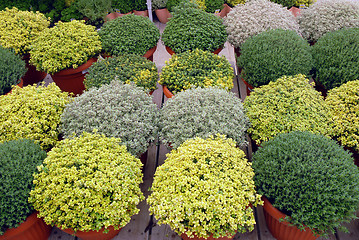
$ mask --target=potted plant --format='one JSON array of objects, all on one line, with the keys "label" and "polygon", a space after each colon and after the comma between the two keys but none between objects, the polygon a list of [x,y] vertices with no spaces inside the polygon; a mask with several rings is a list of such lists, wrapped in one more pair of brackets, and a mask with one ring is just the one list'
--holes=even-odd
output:
[{"label": "potted plant", "polygon": [[133,82],[139,87],[143,87],[147,91],[151,93],[156,89],[156,85],[158,78],[158,71],[156,65],[152,62],[145,58],[137,55],[130,54],[126,54],[111,58],[106,58],[95,63],[88,69],[88,73],[85,78],[84,84],[86,89],[88,90],[92,87],[98,88],[104,84],[108,84],[115,79],[125,83]]},{"label": "potted plant", "polygon": [[171,16],[170,12],[169,11],[166,6],[167,2],[167,0],[152,0],[152,9],[154,10],[157,17],[160,22],[166,24]]},{"label": "potted plant", "polygon": [[268,30],[246,40],[241,46],[241,54],[236,62],[241,69],[241,76],[245,83],[251,87],[249,88],[257,87],[268,84],[269,82],[274,81],[284,75],[294,75],[298,74],[309,75],[312,68],[312,56],[309,44],[300,36],[296,32],[291,30],[276,29],[274,30]]},{"label": "potted plant", "polygon": [[133,8],[134,9],[133,5],[133,1],[131,0],[112,0],[112,8],[117,10],[120,14],[125,14],[132,13]]},{"label": "potted plant", "polygon": [[338,141],[342,145],[348,148],[353,152],[356,159],[357,164],[359,164],[359,161],[357,156],[359,152],[359,134],[357,130],[359,119],[359,111],[357,102],[359,101],[358,90],[359,92],[359,79],[354,81],[350,81],[338,87],[331,89],[328,93],[326,100],[325,100],[329,106],[331,110],[331,115],[333,119],[334,126],[333,127],[333,138]]},{"label": "potted plant", "polygon": [[164,30],[161,38],[167,50],[170,54],[177,53],[181,53],[185,51],[199,49],[217,53],[218,54],[221,50],[227,38],[225,27],[222,19],[195,7],[197,5],[185,1],[180,4],[172,14],[174,15],[167,24]]},{"label": "potted plant", "polygon": [[34,210],[32,205],[28,201],[30,191],[33,187],[33,175],[37,170],[37,166],[41,165],[46,156],[46,152],[42,150],[39,145],[30,140],[21,139],[0,143],[0,173],[1,177],[0,186],[0,209],[1,213],[0,218],[0,239],[5,240],[32,239],[47,240],[51,232],[51,227],[45,224],[41,218],[37,218],[37,214]]},{"label": "potted plant", "polygon": [[79,94],[83,92],[84,88],[83,82],[85,75],[85,70],[88,69],[91,64],[97,60],[96,56],[101,50],[101,43],[100,38],[94,26],[88,25],[87,26],[83,20],[74,20],[70,22],[57,22],[54,27],[44,30],[42,34],[33,42],[30,53],[31,54],[31,58],[30,62],[39,70],[49,73],[56,84],[64,91],[71,92],[75,94]]},{"label": "potted plant", "polygon": [[344,28],[355,28],[359,27],[359,5],[355,1],[345,0],[329,0],[325,1],[319,1],[308,8],[302,11],[300,16],[298,17],[298,21],[300,26],[300,30],[303,37],[313,44],[322,36],[326,33],[338,30]]},{"label": "potted plant", "polygon": [[0,12],[0,45],[5,48],[10,48],[14,49],[15,53],[22,57],[23,60],[25,60],[28,70],[26,74],[23,78],[24,84],[25,86],[31,84],[36,83],[44,79],[46,75],[46,73],[36,71],[35,67],[29,64],[30,57],[29,53],[30,51],[30,47],[35,39],[42,33],[42,31],[48,27],[50,23],[49,19],[45,17],[42,13],[38,12],[22,11],[15,8],[10,9],[6,8],[6,9]]},{"label": "potted plant", "polygon": [[157,46],[157,43],[160,37],[160,33],[158,28],[149,19],[142,16],[138,16],[133,14],[129,14],[119,18],[106,22],[103,26],[99,32],[101,39],[103,51],[104,51],[109,55],[134,54],[146,57],[147,58],[151,58]]},{"label": "potted plant", "polygon": [[75,98],[73,102],[67,105],[61,117],[61,124],[60,129],[63,134],[64,138],[69,138],[74,135],[78,136],[84,132],[92,132],[95,128],[100,133],[110,137],[120,138],[123,144],[127,146],[128,150],[131,154],[139,156],[146,151],[150,143],[156,139],[157,130],[158,112],[156,104],[152,103],[152,98],[148,95],[140,88],[131,84],[124,84],[119,81],[114,81],[110,84],[106,84],[99,88],[92,88],[79,97]]},{"label": "potted plant", "polygon": [[229,138],[233,139],[238,147],[245,147],[247,143],[246,140],[246,132],[249,126],[249,121],[244,112],[242,101],[232,93],[217,87],[211,87],[203,88],[199,87],[180,92],[174,97],[166,101],[160,112],[160,125],[159,138],[161,142],[169,147],[174,148],[179,147],[182,143],[191,138],[197,137],[206,138],[217,133],[225,135]]},{"label": "potted plant", "polygon": [[359,170],[354,164],[350,154],[337,144],[337,142],[321,135],[305,132],[295,131],[278,135],[264,144],[252,157],[255,183],[259,193],[265,197],[264,204],[264,213],[269,230],[277,240],[299,240],[304,239],[313,240],[320,236],[327,236],[335,232],[337,228],[343,229],[342,224],[356,218],[355,214],[359,203]]},{"label": "potted plant", "polygon": [[43,217],[46,223],[55,226],[68,233],[73,234],[84,240],[95,239],[110,240],[130,221],[131,217],[139,212],[137,206],[144,198],[139,186],[142,181],[141,161],[126,151],[126,147],[120,144],[120,138],[109,138],[97,133],[90,133],[84,132],[81,136],[63,140],[49,152],[47,157],[39,168],[39,173],[34,175],[34,188],[30,193],[29,201],[38,212],[38,216]]},{"label": "potted plant", "polygon": [[21,88],[17,86],[13,89],[11,94],[0,96],[0,125],[0,142],[1,142],[24,138],[33,140],[41,145],[44,150],[49,150],[57,141],[59,137],[59,133],[58,126],[60,122],[60,117],[66,105],[70,100],[67,93],[63,93],[53,82],[46,87],[42,85],[39,86],[31,85]]},{"label": "potted plant", "polygon": [[136,15],[145,16],[143,17],[148,17],[148,13],[147,4],[146,0],[134,0],[133,3],[133,13]]},{"label": "potted plant", "polygon": [[320,93],[315,90],[304,75],[299,74],[295,76],[284,76],[275,81],[254,89],[250,96],[246,97],[244,104],[247,116],[251,123],[248,132],[257,145],[261,145],[262,143],[271,139],[280,133],[290,132],[294,130],[301,131],[308,131],[324,135],[328,137],[332,136],[332,120],[329,113],[330,109],[328,105],[324,100]]},{"label": "potted plant", "polygon": [[13,85],[18,85],[21,81],[21,77],[23,77],[26,72],[25,61],[24,61],[17,55],[12,51],[8,49],[6,49],[1,46],[0,47],[0,57],[1,55],[0,64],[0,95],[2,95],[8,93],[11,89]]},{"label": "potted plant", "polygon": [[248,38],[270,29],[276,29],[293,30],[299,33],[299,26],[292,14],[287,9],[281,5],[267,0],[251,0],[242,5],[242,4],[236,6],[227,16],[224,22],[225,23],[228,35],[228,40],[236,49],[237,55],[240,51],[241,46]]},{"label": "potted plant", "polygon": [[340,86],[349,81],[359,79],[359,52],[356,50],[359,46],[359,28],[351,28],[347,29],[343,29],[325,34],[318,41],[312,48],[314,67],[315,81],[321,85],[327,90]]},{"label": "potted plant", "polygon": [[200,138],[189,139],[168,155],[164,164],[157,168],[151,189],[152,194],[146,199],[150,206],[149,210],[158,220],[158,224],[167,224],[185,240],[194,239],[215,239],[224,237],[220,239],[232,239],[236,232],[244,232],[253,230],[255,222],[252,206],[262,204],[260,197],[256,192],[253,179],[254,173],[242,150],[236,148],[236,143],[231,139],[226,139],[222,134],[204,139]]},{"label": "potted plant", "polygon": [[111,0],[77,0],[73,3],[78,11],[83,14],[84,17],[88,18],[87,22],[90,24],[97,26],[101,26],[105,19],[105,17],[110,10],[111,12]]},{"label": "potted plant", "polygon": [[221,57],[212,53],[198,49],[192,51],[190,50],[182,53],[173,55],[162,69],[159,82],[164,88],[165,95],[169,98],[178,92],[194,87],[199,87],[218,86],[229,91],[229,90],[233,88],[233,82],[234,74],[231,65],[225,57]]}]

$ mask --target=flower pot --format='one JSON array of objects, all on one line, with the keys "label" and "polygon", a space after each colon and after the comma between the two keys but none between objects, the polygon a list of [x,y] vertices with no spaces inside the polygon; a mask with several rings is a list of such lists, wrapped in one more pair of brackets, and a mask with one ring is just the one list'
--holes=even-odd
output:
[{"label": "flower pot", "polygon": [[35,83],[37,83],[41,81],[46,77],[47,73],[39,71],[36,70],[35,66],[29,64],[30,56],[30,54],[27,54],[22,57],[22,58],[25,62],[27,70],[27,71],[23,77],[23,84],[24,86],[31,85]]},{"label": "flower pot", "polygon": [[147,58],[148,60],[153,61],[153,55],[157,48],[157,45],[147,51],[144,55],[143,57]]},{"label": "flower pot", "polygon": [[311,230],[307,228],[303,231],[299,230],[296,226],[290,226],[289,222],[284,221],[280,222],[279,220],[287,216],[274,207],[272,205],[268,200],[268,199],[263,196],[262,199],[264,202],[263,211],[264,209],[264,214],[267,226],[272,235],[278,240],[315,240],[320,236],[315,236]]},{"label": "flower pot", "polygon": [[175,95],[165,86],[163,86],[163,90],[164,94],[167,98],[171,98]]},{"label": "flower pot", "polygon": [[74,235],[82,239],[83,240],[109,240],[113,238],[119,233],[122,228],[115,230],[114,227],[111,226],[108,228],[109,232],[107,233],[103,233],[104,229],[102,229],[98,231],[93,231],[93,230],[85,232],[81,231],[77,231],[76,234],[73,230],[69,229],[60,229],[63,231],[69,234]]},{"label": "flower pot", "polygon": [[289,10],[293,15],[295,17],[299,16],[301,11],[301,9],[297,7],[294,7],[294,6],[289,9]]},{"label": "flower pot", "polygon": [[[246,91],[248,97],[253,90],[255,88],[247,82],[241,77],[241,79],[246,86]],[[240,70],[239,72],[241,72]]]},{"label": "flower pot", "polygon": [[149,16],[148,10],[141,11],[133,10],[133,13],[136,15],[147,17]]},{"label": "flower pot", "polygon": [[[171,47],[165,46],[165,47],[166,49],[169,54],[172,55],[176,53],[170,48]],[[219,48],[212,52],[213,53],[218,55],[222,50],[223,48],[223,46],[220,46]]]},{"label": "flower pot", "polygon": [[81,94],[85,89],[85,87],[83,83],[87,70],[92,64],[93,63],[97,61],[97,58],[92,58],[87,61],[87,62],[75,69],[71,68],[63,70],[52,75],[51,76],[53,80],[59,88],[63,91],[70,92],[75,94]]},{"label": "flower pot", "polygon": [[170,12],[169,12],[167,8],[162,8],[164,9],[157,9],[156,8],[155,13],[160,22],[166,24],[172,16]]},{"label": "flower pot", "polygon": [[8,229],[4,234],[0,236],[0,240],[25,240],[23,239],[30,240],[47,240],[51,233],[52,227],[48,225],[46,225],[42,218],[38,218],[37,216],[37,212],[35,212],[25,219],[26,220],[17,227],[16,228]]},{"label": "flower pot", "polygon": [[226,17],[228,13],[233,9],[226,4],[223,4],[223,8],[222,9],[219,13],[215,13],[215,15],[220,17],[222,18]]},{"label": "flower pot", "polygon": [[181,238],[184,240],[232,240],[234,236],[230,237],[231,238],[227,237],[214,238],[211,236],[207,238],[202,238],[198,237],[195,235],[194,234],[194,238],[189,238],[186,234],[182,233],[184,234],[181,234]]},{"label": "flower pot", "polygon": [[117,12],[113,12],[106,15],[104,19],[106,21],[104,22],[115,19],[122,16],[127,15],[132,13],[132,11],[127,13],[125,14],[124,14]]}]

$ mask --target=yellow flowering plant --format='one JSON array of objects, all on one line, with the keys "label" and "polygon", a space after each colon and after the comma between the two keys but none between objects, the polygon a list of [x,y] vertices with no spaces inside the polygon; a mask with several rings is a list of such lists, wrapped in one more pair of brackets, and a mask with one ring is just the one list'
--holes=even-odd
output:
[{"label": "yellow flowering plant", "polygon": [[22,11],[17,9],[15,6],[11,9],[7,8],[4,10],[0,11],[0,45],[6,48],[11,48],[15,50],[16,54],[23,55],[29,53],[30,47],[33,42],[42,32],[45,29],[50,25],[50,19],[45,17],[45,15],[39,12]]},{"label": "yellow flowering plant", "polygon": [[195,50],[191,50],[178,54],[173,55],[163,68],[160,77],[159,84],[167,86],[168,89],[174,93],[195,87],[199,87],[218,86],[229,91],[229,90],[233,88],[233,82],[234,74],[231,66],[227,59],[204,50],[196,49]]},{"label": "yellow flowering plant", "polygon": [[45,151],[55,145],[59,137],[58,125],[60,124],[60,117],[64,109],[66,104],[70,102],[70,98],[66,92],[62,92],[53,82],[46,87],[42,85],[38,86],[34,85],[30,85],[23,88],[17,86],[13,89],[11,94],[0,96],[0,142],[2,142],[24,138],[33,140],[41,145]]},{"label": "yellow flowering plant", "polygon": [[338,140],[342,145],[348,147],[352,148],[359,153],[359,104],[358,106],[359,98],[359,80],[354,81],[350,81],[344,84],[329,91],[327,96],[326,101],[331,109],[331,115],[334,121],[333,135],[334,139]]},{"label": "yellow flowering plant", "polygon": [[91,58],[97,55],[101,50],[101,43],[100,38],[94,26],[86,25],[84,20],[74,20],[70,22],[57,22],[54,27],[44,30],[42,34],[32,43],[30,54],[31,56],[30,63],[34,65],[37,70],[46,72],[50,74],[53,74],[62,70],[70,68],[75,68],[85,63]]},{"label": "yellow flowering plant", "polygon": [[197,138],[187,140],[179,147],[168,154],[164,164],[157,169],[152,186],[152,193],[147,200],[150,205],[150,212],[154,214],[159,224],[169,224],[172,229],[179,234],[185,234],[189,237],[195,236],[206,238],[210,236],[217,238],[225,236],[232,236],[237,232],[253,231],[255,220],[251,206],[261,205],[260,195],[256,193],[253,179],[254,172],[246,158],[244,152],[236,147],[236,143],[232,139],[228,139],[221,135],[207,137],[207,139]]},{"label": "yellow flowering plant", "polygon": [[120,144],[120,138],[109,138],[95,132],[91,133],[84,132],[81,136],[61,141],[49,153],[43,164],[38,167],[39,173],[34,175],[34,188],[30,193],[29,201],[39,213],[38,217],[43,217],[45,222],[50,225],[55,225],[62,229],[71,229],[75,231],[84,231],[106,229],[111,226],[117,229],[123,227],[128,223],[133,215],[139,212],[137,206],[144,197],[138,185],[142,182],[141,161],[129,153],[124,145]]}]

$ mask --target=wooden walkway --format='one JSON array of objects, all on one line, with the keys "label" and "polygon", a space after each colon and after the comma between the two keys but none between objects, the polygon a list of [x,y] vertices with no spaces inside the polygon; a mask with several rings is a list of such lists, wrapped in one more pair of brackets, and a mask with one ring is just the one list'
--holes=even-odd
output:
[{"label": "wooden walkway", "polygon": [[[113,240],[181,240],[181,237],[171,230],[169,226],[165,225],[157,225],[154,217],[150,215],[147,203],[144,201],[139,204],[140,211],[138,215],[133,216],[131,222],[125,226]],[[148,150],[147,162],[145,167],[144,178],[144,182],[141,186],[143,193],[148,196],[148,190],[151,186],[156,167],[162,164],[166,158],[165,154],[169,152],[165,146],[157,143],[151,146]],[[255,208],[255,215],[257,224],[252,232],[243,234],[237,234],[234,239],[237,240],[274,240],[266,226],[262,207]],[[246,96],[246,92],[244,83],[238,79],[233,48],[227,42],[224,48],[220,54],[227,57],[234,69],[236,76],[234,80],[234,87],[232,90],[237,96],[243,100]],[[351,233],[338,232],[328,238],[320,238],[317,240],[359,240],[359,219],[346,225]],[[154,55],[154,61],[160,71],[170,56],[166,51],[160,40],[157,49]],[[65,233],[58,229],[54,228],[48,240],[77,240],[78,238]],[[163,94],[161,86],[158,85],[158,89],[153,94],[153,99],[156,104],[160,108],[167,99]],[[252,154],[252,149],[250,144],[246,149],[242,149],[246,152],[248,158],[250,159]],[[162,33],[165,25],[155,21],[155,22]],[[47,81],[52,81],[48,76]],[[359,216],[359,211],[357,215]]]}]

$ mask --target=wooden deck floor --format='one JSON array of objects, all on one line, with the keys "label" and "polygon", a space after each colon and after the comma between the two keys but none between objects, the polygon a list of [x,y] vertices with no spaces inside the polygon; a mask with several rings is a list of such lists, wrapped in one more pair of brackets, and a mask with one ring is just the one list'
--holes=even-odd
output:
[{"label": "wooden deck floor", "polygon": [[[144,200],[139,206],[141,212],[132,218],[131,222],[123,228],[117,236],[112,240],[181,240],[181,237],[171,230],[169,226],[165,225],[157,225],[154,217],[149,214],[148,206]],[[162,164],[165,159],[165,154],[169,152],[166,147],[157,143],[152,145],[148,150],[147,162],[145,167],[144,182],[141,187],[146,197],[149,193],[148,190],[152,183],[153,177],[156,167]],[[256,220],[257,224],[252,232],[244,234],[237,234],[234,239],[237,240],[274,240],[266,226],[264,217],[262,207],[257,207],[255,211]],[[359,219],[346,225],[351,233],[338,232],[325,240],[328,240],[359,240]],[[154,61],[160,71],[170,56],[166,51],[162,43],[159,41],[157,49],[154,55]],[[220,54],[226,56],[234,68],[235,75],[237,73],[233,48],[227,42],[224,48]],[[54,228],[49,240],[74,240],[78,238],[65,233],[58,229]],[[243,82],[239,80],[235,76],[234,83],[234,87],[232,91],[236,93],[243,101],[246,96],[245,86]],[[162,89],[158,84],[158,88],[153,94],[153,100],[160,108],[167,99],[163,94]],[[249,145],[245,151],[250,160],[252,153],[251,146]],[[162,33],[165,25],[155,21]],[[46,81],[52,81],[48,77]],[[324,240],[324,237],[317,240]]]}]

